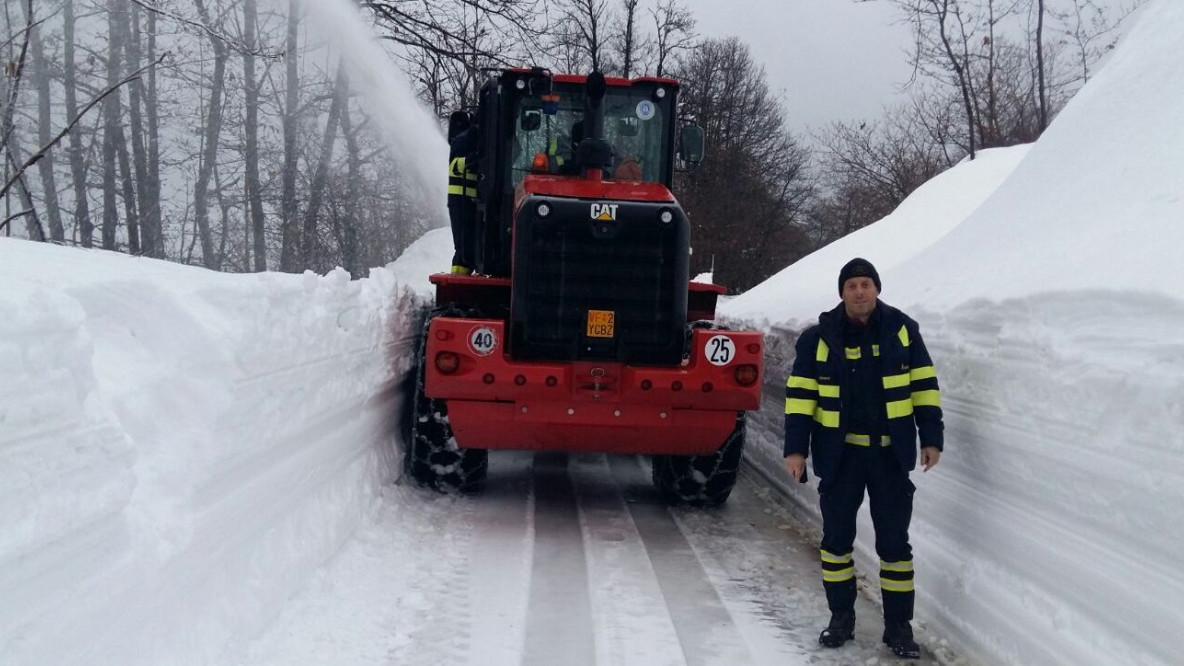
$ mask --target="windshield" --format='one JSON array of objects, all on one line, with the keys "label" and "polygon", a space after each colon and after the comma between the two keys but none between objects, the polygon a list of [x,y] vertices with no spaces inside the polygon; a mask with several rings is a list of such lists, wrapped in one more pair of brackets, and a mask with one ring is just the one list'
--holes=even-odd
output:
[{"label": "windshield", "polygon": [[[610,87],[604,98],[605,120],[605,139],[613,146],[614,154],[612,166],[605,170],[605,179],[666,183],[667,179],[669,144],[667,102],[654,100],[651,87]],[[584,90],[582,86],[556,84],[553,94],[558,97],[556,113],[550,115],[544,111],[544,100],[538,95],[524,95],[518,99],[514,122],[514,141],[510,157],[515,188],[529,170],[535,157],[539,152],[547,156],[549,173],[577,174],[578,170],[572,162],[576,145],[584,136]]]}]

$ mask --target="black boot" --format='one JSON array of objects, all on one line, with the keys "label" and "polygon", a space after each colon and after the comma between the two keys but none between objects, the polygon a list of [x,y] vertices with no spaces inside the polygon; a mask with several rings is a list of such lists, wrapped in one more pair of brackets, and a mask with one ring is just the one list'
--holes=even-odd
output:
[{"label": "black boot", "polygon": [[886,621],[883,640],[897,657],[917,660],[920,656],[920,649],[914,638],[911,626],[908,621]]},{"label": "black boot", "polygon": [[833,612],[828,627],[821,632],[819,642],[823,647],[834,648],[840,647],[847,641],[853,639],[855,620],[855,615],[853,611]]}]

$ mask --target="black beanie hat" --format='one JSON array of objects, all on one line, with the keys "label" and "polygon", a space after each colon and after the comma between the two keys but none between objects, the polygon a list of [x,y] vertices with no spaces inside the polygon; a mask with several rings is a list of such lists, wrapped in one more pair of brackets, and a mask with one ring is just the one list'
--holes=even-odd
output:
[{"label": "black beanie hat", "polygon": [[881,280],[874,266],[868,260],[861,258],[855,258],[844,265],[840,272],[838,283],[839,294],[842,295],[845,282],[850,278],[859,277],[870,277],[875,285],[878,292],[882,291]]}]

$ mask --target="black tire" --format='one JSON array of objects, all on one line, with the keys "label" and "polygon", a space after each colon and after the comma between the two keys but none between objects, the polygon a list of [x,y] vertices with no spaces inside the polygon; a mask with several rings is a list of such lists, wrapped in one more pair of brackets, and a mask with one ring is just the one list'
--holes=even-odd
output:
[{"label": "black tire", "polygon": [[[448,407],[445,400],[428,398],[424,391],[427,324],[419,348],[410,433],[405,454],[405,468],[413,479],[421,485],[443,492],[473,492],[480,489],[486,477],[488,468],[488,451],[483,449],[469,449],[458,446],[448,419]],[[452,314],[438,311],[432,315]]]},{"label": "black tire", "polygon": [[738,411],[734,429],[714,454],[685,456],[665,455],[654,455],[652,463],[652,476],[655,487],[666,502],[673,505],[684,504],[700,507],[712,507],[722,505],[728,498],[735,484],[743,450],[746,430],[746,414]]}]

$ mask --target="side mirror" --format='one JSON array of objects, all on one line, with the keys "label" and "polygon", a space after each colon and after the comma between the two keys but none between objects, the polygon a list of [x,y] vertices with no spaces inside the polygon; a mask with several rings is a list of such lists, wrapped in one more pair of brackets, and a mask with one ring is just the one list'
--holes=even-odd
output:
[{"label": "side mirror", "polygon": [[464,111],[456,111],[451,113],[449,117],[447,138],[450,143],[460,134],[470,127],[472,123],[472,119],[468,113]]},{"label": "side mirror", "polygon": [[537,130],[541,127],[542,121],[542,109],[523,108],[520,113],[519,123],[522,130],[528,132],[532,132]]},{"label": "side mirror", "polygon": [[678,156],[682,161],[692,164],[696,164],[702,161],[705,153],[705,134],[702,127],[694,124],[689,124],[681,128],[679,137]]}]

